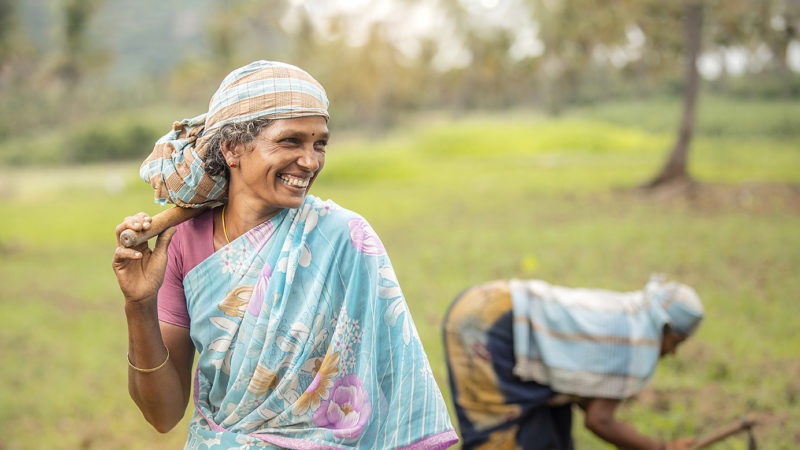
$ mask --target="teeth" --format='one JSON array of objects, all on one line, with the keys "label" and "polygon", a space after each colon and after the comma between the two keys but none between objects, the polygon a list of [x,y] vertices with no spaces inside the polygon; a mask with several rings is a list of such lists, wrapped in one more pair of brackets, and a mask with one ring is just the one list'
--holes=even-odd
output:
[{"label": "teeth", "polygon": [[293,176],[289,175],[280,175],[279,178],[285,183],[292,186],[301,187],[307,187],[309,183],[309,179],[305,178],[297,178]]}]

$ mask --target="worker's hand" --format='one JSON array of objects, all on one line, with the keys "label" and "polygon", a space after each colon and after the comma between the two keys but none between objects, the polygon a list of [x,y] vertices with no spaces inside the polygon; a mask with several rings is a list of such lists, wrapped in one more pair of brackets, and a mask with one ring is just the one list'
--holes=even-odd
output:
[{"label": "worker's hand", "polygon": [[112,265],[121,289],[127,303],[133,303],[154,300],[163,281],[167,260],[167,248],[172,237],[176,231],[174,227],[166,230],[158,236],[155,247],[152,252],[146,242],[132,248],[126,248],[119,244],[119,235],[126,229],[137,231],[147,230],[150,226],[150,217],[144,213],[140,213],[135,216],[128,217],[116,227],[118,246],[114,254]]},{"label": "worker's hand", "polygon": [[694,447],[692,445],[695,439],[691,438],[679,438],[672,441],[666,442],[665,450],[690,450]]}]

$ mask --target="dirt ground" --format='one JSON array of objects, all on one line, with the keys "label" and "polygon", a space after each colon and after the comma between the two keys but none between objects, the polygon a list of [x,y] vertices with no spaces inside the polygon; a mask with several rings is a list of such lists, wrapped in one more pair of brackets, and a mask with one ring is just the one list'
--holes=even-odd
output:
[{"label": "dirt ground", "polygon": [[621,195],[633,195],[642,199],[653,200],[669,204],[684,205],[694,210],[713,212],[736,210],[751,212],[769,212],[782,211],[796,213],[800,213],[800,185],[792,184],[758,183],[728,184],[685,183],[669,185],[650,190],[622,191],[616,191]]},{"label": "dirt ground", "polygon": [[[650,387],[646,388],[636,396],[634,400],[654,410],[669,410],[671,404],[676,403],[690,404],[692,408],[696,408],[698,415],[705,418],[704,422],[696,425],[698,429],[702,430],[698,439],[711,435],[720,430],[744,421],[748,421],[753,424],[751,430],[756,443],[762,448],[770,448],[767,444],[772,441],[771,436],[794,436],[793,441],[800,449],[800,431],[796,424],[791,423],[791,418],[789,412],[737,411],[730,411],[730,397],[717,385],[709,384],[696,389],[676,391],[671,392]],[[725,439],[732,445],[734,440],[744,442],[747,438],[747,431],[744,429]],[[795,370],[800,369],[800,363],[795,362]]]},{"label": "dirt ground", "polygon": [[[773,213],[800,214],[800,185],[767,183],[719,184],[688,183],[669,185],[650,190],[617,189],[612,196],[617,201],[658,202],[669,208],[685,209],[701,214],[740,212],[751,214]],[[696,388],[673,391],[648,387],[632,400],[654,410],[670,411],[672,405],[680,403],[686,405],[704,419],[703,423],[695,424],[702,438],[745,419],[754,422],[752,433],[759,448],[774,440],[772,436],[792,437],[792,441],[800,448],[800,425],[792,422],[792,414],[784,411],[768,411],[742,398],[732,399],[731,394],[717,384],[707,384]],[[760,371],[764,373],[798,374],[798,377],[790,378],[781,389],[788,404],[800,408],[800,359],[785,361],[764,361]],[[747,431],[741,431],[716,448],[743,447],[747,441]],[[704,360],[705,348],[695,345],[692,349],[691,360]],[[731,404],[744,404],[748,406],[741,411],[731,411]]]}]

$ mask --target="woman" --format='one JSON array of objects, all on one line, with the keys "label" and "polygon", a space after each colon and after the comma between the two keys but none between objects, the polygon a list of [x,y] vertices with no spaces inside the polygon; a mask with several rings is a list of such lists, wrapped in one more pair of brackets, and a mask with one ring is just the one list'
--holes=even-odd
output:
[{"label": "woman", "polygon": [[[160,235],[152,253],[146,245],[131,249],[118,247],[112,263],[123,293],[129,334],[129,392],[149,422],[162,433],[179,423],[190,397],[191,371],[195,350],[199,355],[194,376],[194,414],[190,423],[186,448],[278,447],[299,448],[445,448],[458,441],[383,245],[368,223],[355,213],[307,194],[323,167],[329,134],[326,91],[305,71],[284,63],[257,61],[228,74],[212,98],[206,114],[175,124],[173,131],[157,142],[153,154],[142,164],[141,175],[156,188],[156,200],[194,207],[221,201],[220,205]],[[117,226],[117,237],[123,229],[145,230],[150,227],[150,218],[141,212]]]},{"label": "woman", "polygon": [[703,316],[703,309],[698,297],[690,287],[672,282],[666,284],[656,277],[641,291],[622,293],[596,289],[580,289],[555,286],[539,280],[487,282],[467,290],[454,301],[445,320],[444,333],[450,384],[464,448],[479,449],[570,449],[574,447],[571,435],[571,404],[578,404],[585,412],[585,426],[602,439],[620,448],[630,449],[677,450],[690,448],[691,439],[677,439],[667,443],[641,434],[632,426],[615,418],[615,411],[622,401],[640,391],[648,382],[660,357],[674,352],[680,344],[696,330]]}]

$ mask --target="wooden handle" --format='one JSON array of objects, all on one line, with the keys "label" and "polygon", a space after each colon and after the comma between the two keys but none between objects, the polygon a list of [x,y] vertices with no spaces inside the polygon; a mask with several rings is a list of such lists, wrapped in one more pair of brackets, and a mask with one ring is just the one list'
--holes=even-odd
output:
[{"label": "wooden handle", "polygon": [[175,206],[152,216],[150,229],[137,232],[131,229],[127,229],[121,232],[120,237],[120,243],[125,247],[130,248],[145,242],[151,238],[156,236],[165,230],[196,216],[207,209],[206,207],[194,208],[186,208]]},{"label": "wooden handle", "polygon": [[707,435],[700,438],[694,443],[692,445],[692,450],[703,448],[726,438],[741,431],[745,430],[754,426],[757,422],[751,417],[747,417],[727,425]]}]

